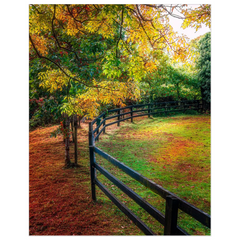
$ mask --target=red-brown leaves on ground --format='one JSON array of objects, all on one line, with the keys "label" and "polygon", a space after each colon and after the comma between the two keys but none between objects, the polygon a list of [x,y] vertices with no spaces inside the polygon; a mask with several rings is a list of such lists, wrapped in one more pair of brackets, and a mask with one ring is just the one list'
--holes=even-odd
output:
[{"label": "red-brown leaves on ground", "polygon": [[[83,129],[79,129],[79,150],[79,162],[81,168],[63,169],[64,163],[64,145],[62,137],[50,138],[50,133],[58,126],[43,128],[30,132],[29,139],[29,235],[107,235],[118,234],[119,224],[123,225],[126,220],[117,216],[111,219],[103,214],[99,214],[102,208],[107,206],[102,206],[100,202],[93,203],[91,199],[90,181],[88,160],[87,137],[86,133],[88,124],[82,124]],[[72,161],[74,160],[73,146],[70,146],[70,153]]]}]

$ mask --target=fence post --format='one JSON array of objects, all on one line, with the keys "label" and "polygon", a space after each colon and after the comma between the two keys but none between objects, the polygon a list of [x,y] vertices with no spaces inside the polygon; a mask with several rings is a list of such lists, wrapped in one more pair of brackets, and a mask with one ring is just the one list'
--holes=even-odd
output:
[{"label": "fence post", "polygon": [[151,112],[150,108],[150,104],[148,104],[148,116],[150,119],[150,114]]},{"label": "fence post", "polygon": [[96,201],[96,193],[95,180],[96,170],[94,165],[95,161],[94,144],[94,138],[93,136],[91,122],[89,124],[89,145],[90,161],[90,167],[91,183],[92,199],[94,201]]},{"label": "fence post", "polygon": [[77,165],[78,152],[77,145],[77,132],[78,122],[77,115],[74,115],[74,129],[75,127],[74,131],[75,129],[74,133],[75,137],[74,135],[74,143],[75,157],[75,164]]},{"label": "fence post", "polygon": [[177,222],[178,212],[178,200],[177,198],[170,195],[169,194],[166,198],[166,202],[165,217],[164,235],[176,235]]},{"label": "fence post", "polygon": [[[118,126],[120,126],[120,122],[118,122],[117,125]],[[120,110],[118,110],[117,113],[120,114]],[[120,116],[118,116],[118,121],[120,120]]]},{"label": "fence post", "polygon": [[[99,119],[98,117],[96,123],[97,127],[98,127],[101,121],[100,117]],[[96,133],[98,134],[99,132],[99,128],[98,128]],[[98,138],[97,137],[96,141],[99,141],[99,135]]]}]

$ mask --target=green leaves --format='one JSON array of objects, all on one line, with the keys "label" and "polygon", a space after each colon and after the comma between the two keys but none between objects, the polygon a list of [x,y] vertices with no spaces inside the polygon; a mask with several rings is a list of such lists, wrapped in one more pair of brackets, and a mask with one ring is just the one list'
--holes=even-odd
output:
[{"label": "green leaves", "polygon": [[200,54],[197,62],[198,76],[200,83],[200,85],[202,96],[203,99],[208,102],[211,102],[211,94],[210,90],[211,80],[211,32],[207,33],[199,40],[199,52]]}]

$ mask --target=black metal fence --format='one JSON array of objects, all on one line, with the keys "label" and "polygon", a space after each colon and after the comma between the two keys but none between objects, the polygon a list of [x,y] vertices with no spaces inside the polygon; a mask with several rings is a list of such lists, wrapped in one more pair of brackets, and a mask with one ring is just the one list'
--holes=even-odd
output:
[{"label": "black metal fence", "polygon": [[[95,146],[95,142],[99,139],[100,134],[105,132],[106,128],[112,124],[116,124],[120,125],[120,122],[129,119],[133,122],[133,118],[144,116],[150,117],[150,115],[170,112],[183,111],[190,109],[193,110],[198,110],[202,109],[202,101],[178,101],[176,102],[166,102],[127,106],[127,107],[110,110],[101,114],[89,124],[89,139],[90,161],[91,182],[92,198],[96,202],[96,187],[97,185],[119,209],[132,220],[134,224],[138,226],[146,235],[155,235],[155,233],[139,218],[128,208],[121,202],[100,182],[96,176],[96,169],[100,172],[145,210],[153,217],[164,226],[164,235],[190,235],[177,225],[178,209],[179,209],[191,216],[205,226],[210,228],[210,224],[211,216],[199,209],[167,190],[125,165],[99,148]],[[142,198],[130,188],[123,183],[96,162],[95,154],[98,154],[117,167],[134,179],[166,200],[165,216],[158,210]],[[108,123],[106,121],[115,118],[118,120]],[[94,128],[94,123],[97,126]],[[112,114],[117,112],[117,114]]]}]

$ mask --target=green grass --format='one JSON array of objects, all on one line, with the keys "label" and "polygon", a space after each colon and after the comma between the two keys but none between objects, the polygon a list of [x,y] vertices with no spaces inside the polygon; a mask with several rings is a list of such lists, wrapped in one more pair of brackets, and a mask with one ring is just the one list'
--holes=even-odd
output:
[{"label": "green grass", "polygon": [[[137,119],[132,123],[129,122],[121,123],[121,127],[112,134],[108,134],[108,129],[106,133],[96,145],[108,153],[144,176],[163,186],[163,187],[204,211],[210,214],[210,116],[204,115],[191,116],[183,115],[178,116]],[[151,191],[105,160],[98,155],[96,155],[97,162],[155,207],[163,213],[165,212],[165,200]],[[110,191],[114,194],[137,215],[157,234],[163,234],[163,227],[153,218],[126,195],[122,192],[102,175],[98,172],[98,177]],[[183,212],[179,211],[178,225],[192,235],[209,235],[210,231],[195,220]],[[98,189],[97,194],[98,199],[108,205],[110,200]],[[120,210],[114,208],[109,214],[122,214]],[[133,234],[142,234],[140,231],[133,229]]]}]

